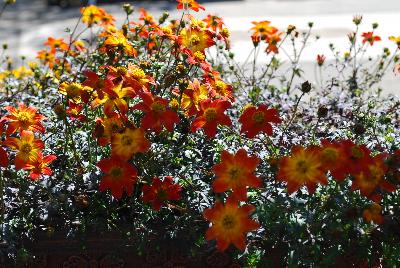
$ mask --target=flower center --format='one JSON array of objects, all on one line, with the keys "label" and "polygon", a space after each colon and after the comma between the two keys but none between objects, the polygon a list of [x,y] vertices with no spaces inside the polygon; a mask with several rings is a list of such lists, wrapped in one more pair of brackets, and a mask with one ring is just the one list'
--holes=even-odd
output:
[{"label": "flower center", "polygon": [[196,45],[200,43],[200,39],[196,34],[192,34],[190,38],[190,42],[192,45]]},{"label": "flower center", "polygon": [[117,71],[118,75],[122,76],[126,75],[127,71],[127,69],[123,67],[117,67]]},{"label": "flower center", "polygon": [[122,145],[127,146],[131,145],[133,143],[133,139],[129,136],[125,135],[123,135],[121,139],[121,141]]},{"label": "flower center", "polygon": [[136,79],[141,79],[145,78],[145,74],[143,70],[139,68],[134,68],[132,69],[131,70],[131,76]]},{"label": "flower center", "polygon": [[18,117],[18,121],[19,121],[24,125],[28,124],[30,120],[30,116],[25,112],[20,112],[22,113],[19,113]]},{"label": "flower center", "polygon": [[265,116],[263,112],[259,111],[257,112],[255,112],[252,117],[253,121],[254,121],[259,124],[264,122],[265,118]]},{"label": "flower center", "polygon": [[338,157],[339,156],[337,150],[336,150],[332,148],[327,148],[323,150],[321,157],[324,162],[331,162],[336,161],[336,160]]},{"label": "flower center", "polygon": [[233,229],[235,227],[236,223],[235,218],[231,215],[227,215],[223,218],[222,223],[223,227],[224,227],[228,230]]},{"label": "flower center", "polygon": [[305,160],[301,160],[296,163],[296,167],[299,172],[303,174],[306,174],[309,170],[309,166]]},{"label": "flower center", "polygon": [[25,143],[21,146],[21,150],[19,150],[25,154],[29,154],[32,150],[32,146],[30,145],[31,144]]},{"label": "flower center", "polygon": [[232,180],[237,180],[239,178],[240,174],[240,170],[238,168],[234,167],[235,168],[230,169],[228,173],[229,173],[231,181]]},{"label": "flower center", "polygon": [[204,113],[204,116],[207,122],[215,121],[217,117],[217,113],[216,109],[212,108],[208,108]]},{"label": "flower center", "polygon": [[167,192],[163,189],[158,189],[156,194],[158,199],[161,200],[167,200],[168,198]]},{"label": "flower center", "polygon": [[110,171],[110,175],[114,178],[119,178],[123,173],[122,169],[119,167],[113,167]]},{"label": "flower center", "polygon": [[364,155],[363,151],[358,147],[360,146],[353,146],[351,149],[351,153],[354,158],[359,159],[363,157]]},{"label": "flower center", "polygon": [[158,114],[158,113],[162,113],[166,111],[166,107],[161,103],[157,101],[156,101],[152,103],[151,106],[152,111],[153,111]]}]

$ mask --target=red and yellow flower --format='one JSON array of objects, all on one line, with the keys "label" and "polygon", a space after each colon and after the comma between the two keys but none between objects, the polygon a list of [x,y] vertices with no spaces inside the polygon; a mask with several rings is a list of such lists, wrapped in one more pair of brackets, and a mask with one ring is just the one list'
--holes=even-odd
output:
[{"label": "red and yellow flower", "polygon": [[185,10],[190,9],[196,12],[198,12],[200,9],[205,10],[205,8],[197,2],[194,0],[177,0],[178,3],[177,8],[178,10],[185,9]]},{"label": "red and yellow flower", "polygon": [[98,142],[101,146],[105,146],[111,142],[111,138],[117,133],[120,133],[124,131],[127,119],[117,114],[116,114],[111,117],[101,118],[100,118],[96,120],[96,126],[94,130],[94,136],[97,138]]},{"label": "red and yellow flower", "polygon": [[33,180],[35,181],[37,180],[43,175],[51,176],[52,174],[52,170],[48,167],[53,161],[57,159],[58,158],[54,155],[43,156],[42,152],[39,152],[35,158],[30,162],[25,165],[23,169],[26,170],[30,171],[29,177]]},{"label": "red and yellow flower", "polygon": [[221,162],[213,167],[213,170],[216,176],[216,180],[212,183],[213,191],[217,193],[221,193],[230,190],[234,192],[231,194],[239,200],[247,200],[247,187],[257,188],[262,185],[261,180],[253,174],[259,163],[259,159],[255,156],[248,156],[245,149],[239,149],[236,154],[231,154],[225,150],[221,154]]},{"label": "red and yellow flower", "polygon": [[17,169],[22,169],[26,163],[33,161],[37,156],[40,151],[45,147],[43,141],[35,139],[33,132],[29,131],[21,131],[21,138],[10,137],[3,142],[4,145],[10,148],[18,151],[15,160],[15,165]]},{"label": "red and yellow flower", "polygon": [[149,92],[144,92],[140,95],[143,101],[139,103],[132,108],[142,110],[145,114],[141,121],[141,127],[144,129],[152,129],[158,134],[162,131],[163,125],[168,131],[172,132],[175,124],[179,123],[179,118],[177,114],[173,111],[168,108],[169,101],[158,96],[154,96]]},{"label": "red and yellow flower", "polygon": [[8,135],[10,135],[17,131],[26,130],[36,132],[40,132],[45,133],[45,128],[40,122],[46,118],[37,112],[37,109],[32,107],[28,107],[21,103],[18,108],[10,106],[5,107],[9,114],[3,117],[2,121],[8,122],[8,125],[6,133]]},{"label": "red and yellow flower", "polygon": [[255,221],[249,218],[249,216],[255,209],[255,207],[251,205],[238,206],[238,201],[231,196],[227,200],[225,204],[221,203],[220,201],[216,201],[215,205],[211,208],[205,209],[203,213],[205,219],[212,223],[211,227],[206,231],[206,240],[216,240],[218,250],[223,251],[231,244],[235,245],[239,250],[244,250],[246,246],[246,233],[255,230],[259,228],[259,224]]},{"label": "red and yellow flower", "polygon": [[224,114],[226,110],[231,107],[230,101],[222,100],[218,100],[212,101],[211,99],[207,99],[200,103],[200,110],[197,115],[197,116],[191,125],[191,131],[195,133],[198,129],[203,128],[206,135],[211,138],[215,136],[217,131],[217,125],[223,125],[230,126],[232,123],[230,117]]},{"label": "red and yellow flower", "polygon": [[214,45],[213,36],[212,38],[212,33],[207,30],[196,28],[191,28],[187,29],[182,29],[180,33],[178,38],[178,42],[184,49],[188,49],[193,53],[199,51],[203,52],[205,49],[210,47]]},{"label": "red and yellow flower", "polygon": [[131,56],[135,56],[138,54],[137,53],[136,49],[132,46],[127,38],[122,32],[118,31],[117,32],[109,34],[104,42],[104,44],[107,48],[125,52],[127,55]]},{"label": "red and yellow flower", "polygon": [[363,215],[364,219],[368,222],[375,222],[375,223],[380,225],[381,224],[384,222],[384,218],[382,215],[382,207],[377,203],[373,203],[363,210]]},{"label": "red and yellow flower", "polygon": [[267,135],[271,136],[273,133],[271,122],[276,124],[281,123],[281,119],[279,118],[279,114],[277,110],[272,108],[270,110],[266,105],[262,104],[257,107],[251,106],[246,108],[241,116],[240,115],[239,121],[242,125],[241,129],[241,133],[245,133],[248,138],[254,138],[257,134],[261,133],[265,133]]},{"label": "red and yellow flower", "polygon": [[252,36],[256,37],[260,37],[261,39],[265,39],[272,34],[276,33],[278,30],[278,29],[270,25],[271,22],[266,20],[264,21],[256,22],[252,22],[253,26],[254,25],[251,29],[253,31]]},{"label": "red and yellow flower", "polygon": [[102,178],[99,185],[99,190],[104,191],[110,188],[112,196],[118,199],[122,197],[123,193],[126,192],[128,196],[132,195],[134,186],[137,180],[137,171],[135,167],[128,163],[122,160],[117,157],[110,157],[112,158],[104,159],[100,160],[97,165],[100,169],[105,174]]},{"label": "red and yellow flower", "polygon": [[309,193],[314,193],[316,189],[317,183],[326,184],[328,182],[325,174],[323,168],[322,164],[320,160],[320,154],[318,148],[314,147],[310,147],[306,148],[300,146],[296,146],[292,148],[291,155],[284,157],[280,160],[278,173],[277,178],[279,181],[283,181],[287,182],[288,193],[292,193],[298,190],[301,186],[305,185],[308,189]]},{"label": "red and yellow flower", "polygon": [[154,210],[159,211],[162,205],[164,205],[166,201],[175,200],[179,200],[181,197],[181,186],[178,184],[174,184],[172,176],[166,176],[162,182],[158,177],[153,178],[152,185],[144,185],[142,189],[143,193],[142,200],[146,203],[151,203]]},{"label": "red and yellow flower", "polygon": [[381,38],[378,36],[373,34],[375,33],[371,32],[364,32],[362,35],[363,39],[362,43],[364,44],[368,42],[371,46],[377,41],[381,41]]},{"label": "red and yellow flower", "polygon": [[150,147],[150,142],[145,138],[144,134],[144,130],[140,128],[126,128],[123,132],[114,134],[111,141],[112,151],[112,155],[120,158],[124,160],[128,160],[136,153],[142,152],[146,152]]}]

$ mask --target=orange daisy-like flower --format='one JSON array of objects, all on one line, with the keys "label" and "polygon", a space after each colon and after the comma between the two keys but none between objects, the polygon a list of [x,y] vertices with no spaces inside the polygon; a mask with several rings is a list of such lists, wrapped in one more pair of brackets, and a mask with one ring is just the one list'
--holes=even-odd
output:
[{"label": "orange daisy-like flower", "polygon": [[223,125],[230,126],[232,123],[230,118],[225,113],[226,109],[230,108],[231,104],[227,101],[223,100],[218,100],[212,101],[211,99],[207,99],[200,103],[200,110],[197,115],[196,119],[192,122],[191,127],[191,132],[196,132],[198,129],[203,128],[206,135],[210,138],[215,136],[217,131],[217,125]]},{"label": "orange daisy-like flower", "polygon": [[63,51],[67,51],[69,46],[67,45],[69,44],[65,43],[63,38],[58,39],[52,38],[54,37],[49,37],[47,41],[43,44],[50,47],[53,52],[57,51],[55,50]]},{"label": "orange daisy-like flower", "polygon": [[122,198],[123,192],[126,192],[128,196],[132,196],[134,185],[137,180],[137,171],[135,167],[128,163],[118,158],[112,157],[108,159],[103,159],[99,161],[97,165],[100,169],[105,174],[102,178],[99,185],[99,190],[104,191],[110,188],[112,196],[118,199]]},{"label": "orange daisy-like flower", "polygon": [[141,152],[146,152],[150,147],[150,142],[145,138],[144,134],[144,130],[140,128],[126,128],[122,133],[117,133],[113,136],[111,141],[112,151],[112,155],[117,156],[124,160],[129,160],[133,154]]},{"label": "orange daisy-like flower", "polygon": [[247,232],[255,230],[259,228],[259,224],[255,221],[249,218],[249,216],[255,209],[255,207],[251,205],[238,206],[238,202],[234,197],[230,196],[224,204],[217,200],[213,207],[204,210],[203,214],[206,220],[210,221],[213,225],[206,231],[206,239],[211,240],[216,239],[218,250],[223,251],[231,244],[235,245],[239,250],[244,250],[246,246],[246,239],[245,237]]},{"label": "orange daisy-like flower", "polygon": [[123,117],[118,114],[114,114],[112,117],[100,118],[96,120],[96,126],[94,132],[94,136],[97,138],[98,142],[101,146],[105,146],[109,144],[111,141],[112,136],[117,133],[123,132],[125,128],[126,118]]},{"label": "orange daisy-like flower", "polygon": [[395,186],[390,183],[384,179],[386,173],[388,169],[384,162],[384,156],[385,155],[381,154],[374,157],[372,163],[368,165],[366,170],[362,171],[354,176],[355,179],[352,183],[352,190],[356,190],[359,189],[362,195],[370,198],[375,201],[379,201],[381,197],[379,193],[374,193],[377,188],[381,188],[389,192],[392,192],[396,190]]},{"label": "orange daisy-like flower", "polygon": [[108,48],[112,48],[112,49],[124,51],[127,55],[134,56],[138,55],[136,50],[129,42],[122,32],[118,31],[117,32],[109,34],[104,42],[104,45]]},{"label": "orange daisy-like flower", "polygon": [[39,59],[43,64],[48,65],[50,69],[54,69],[53,68],[56,62],[56,60],[54,52],[52,52],[45,50],[39,50],[37,54],[37,59]]},{"label": "orange daisy-like flower", "polygon": [[68,104],[68,108],[66,111],[67,114],[71,120],[85,121],[86,119],[87,118],[83,115],[81,113],[84,107],[82,104],[78,104],[71,101],[70,100]]},{"label": "orange daisy-like flower", "polygon": [[132,108],[142,110],[145,114],[141,121],[141,127],[144,129],[153,129],[158,135],[162,131],[163,125],[168,131],[172,132],[175,124],[179,123],[179,118],[177,114],[173,111],[168,108],[169,101],[160,97],[154,96],[149,92],[144,92],[140,95],[143,101],[139,103]]},{"label": "orange daisy-like flower", "polygon": [[213,167],[213,170],[216,176],[216,180],[213,183],[213,190],[217,193],[221,193],[231,189],[233,191],[233,195],[239,200],[247,200],[247,186],[255,188],[260,187],[262,183],[260,179],[253,174],[259,163],[259,159],[255,156],[248,156],[245,149],[239,149],[235,155],[223,150],[221,154],[221,162]]},{"label": "orange daisy-like flower", "polygon": [[90,27],[94,24],[99,24],[104,13],[104,10],[101,9],[96,6],[92,5],[89,5],[91,6],[81,8],[80,11],[82,15],[82,22],[86,24]]},{"label": "orange daisy-like flower", "polygon": [[206,23],[207,27],[207,28],[211,28],[213,31],[217,31],[217,29],[222,30],[224,27],[224,23],[222,18],[218,16],[209,14],[203,21]]},{"label": "orange daisy-like flower", "polygon": [[343,164],[341,172],[355,176],[362,172],[367,171],[369,165],[373,163],[373,158],[371,157],[371,153],[369,149],[364,145],[356,145],[353,141],[349,140],[343,140],[339,142],[342,149],[347,158],[344,166]]},{"label": "orange daisy-like flower", "polygon": [[58,89],[60,93],[66,96],[70,100],[76,103],[78,103],[82,101],[87,102],[93,89],[87,86],[83,86],[82,84],[73,82],[74,83],[67,83],[65,82],[60,85],[59,89]]},{"label": "orange daisy-like flower", "polygon": [[391,36],[390,35],[389,40],[395,42],[400,48],[400,36],[394,37],[396,36]]},{"label": "orange daisy-like flower", "polygon": [[181,10],[183,9],[187,10],[190,9],[196,12],[197,12],[201,9],[204,10],[206,9],[204,7],[194,0],[177,0],[178,4],[177,6],[177,10]]},{"label": "orange daisy-like flower", "polygon": [[195,77],[193,81],[189,81],[189,84],[187,88],[182,95],[181,102],[181,107],[183,110],[187,110],[188,115],[193,115],[200,111],[200,103],[205,100],[208,99],[209,91],[206,85],[204,84],[200,84],[199,80]]},{"label": "orange daisy-like flower", "polygon": [[268,109],[267,105],[262,104],[258,106],[260,107],[251,106],[245,109],[242,115],[240,116],[239,121],[242,125],[241,129],[241,133],[245,133],[248,138],[254,138],[258,134],[262,132],[270,136],[273,134],[273,131],[271,123],[275,123],[276,124],[281,123],[281,119],[279,117],[279,112],[275,109]]},{"label": "orange daisy-like flower", "polygon": [[363,215],[364,219],[368,222],[370,222],[372,221],[379,225],[383,223],[384,222],[384,218],[382,215],[382,207],[377,203],[373,203],[370,205],[365,209],[364,208]]},{"label": "orange daisy-like flower", "polygon": [[131,63],[128,67],[127,72],[124,78],[127,85],[131,87],[136,91],[139,92],[148,89],[149,85],[155,83],[153,78],[145,73],[144,70],[137,66],[132,64]]},{"label": "orange daisy-like flower", "polygon": [[252,22],[253,26],[254,25],[251,29],[253,31],[252,36],[256,37],[260,37],[262,39],[266,39],[269,35],[273,34],[278,31],[276,28],[270,25],[271,22],[266,20],[264,21],[256,22]]},{"label": "orange daisy-like flower", "polygon": [[21,131],[21,137],[19,138],[10,137],[3,142],[4,145],[8,147],[18,151],[15,160],[15,165],[17,169],[22,169],[26,163],[33,161],[35,157],[37,157],[38,153],[45,147],[43,141],[35,139],[33,132],[29,131]]},{"label": "orange daisy-like flower", "polygon": [[18,108],[13,107],[9,106],[5,107],[9,114],[3,117],[2,121],[8,122],[8,125],[6,133],[8,135],[10,135],[17,131],[27,130],[35,132],[40,132],[45,133],[45,128],[40,122],[46,118],[38,113],[37,114],[37,109],[32,107],[28,107],[21,103]]},{"label": "orange daisy-like flower", "polygon": [[364,38],[362,42],[363,42],[363,44],[367,42],[372,46],[376,41],[381,41],[381,38],[380,37],[373,34],[373,32],[364,32],[362,35],[363,39]]},{"label": "orange daisy-like flower", "polygon": [[281,37],[283,33],[278,31],[270,35],[266,38],[267,44],[268,45],[266,49],[267,54],[271,53],[272,52],[277,54],[278,53],[279,53],[277,44],[281,41]]},{"label": "orange daisy-like flower", "polygon": [[48,167],[53,161],[57,159],[58,158],[54,155],[43,156],[42,152],[39,152],[35,158],[30,162],[25,165],[23,169],[26,170],[30,171],[29,177],[33,180],[35,181],[37,180],[43,175],[51,176],[52,174],[52,170]]},{"label": "orange daisy-like flower", "polygon": [[180,33],[178,38],[178,42],[184,49],[188,49],[193,53],[199,51],[203,52],[205,49],[210,47],[214,45],[213,37],[211,32],[207,30],[196,28],[190,28],[188,29],[182,29]]},{"label": "orange daisy-like flower", "polygon": [[321,140],[322,145],[320,149],[320,160],[323,167],[324,171],[330,171],[332,176],[339,181],[343,181],[348,174],[348,170],[346,167],[349,160],[348,154],[345,151],[339,142],[330,142],[326,140]]},{"label": "orange daisy-like flower", "polygon": [[322,162],[321,164],[319,150],[315,147],[304,148],[300,146],[296,146],[292,148],[292,152],[291,156],[283,157],[280,161],[279,166],[279,170],[276,178],[280,181],[286,181],[287,183],[288,192],[292,193],[298,190],[301,186],[305,185],[308,189],[309,193],[314,193],[316,189],[316,186],[318,183],[327,184],[327,180],[326,176],[323,171]]},{"label": "orange daisy-like flower", "polygon": [[163,181],[156,177],[153,180],[152,185],[144,185],[142,190],[143,194],[142,200],[147,203],[151,203],[154,210],[159,211],[161,207],[166,201],[171,200],[179,200],[181,197],[181,185],[173,183],[173,178],[170,176],[166,176]]},{"label": "orange daisy-like flower", "polygon": [[103,88],[104,95],[101,100],[99,97],[91,102],[92,108],[95,108],[104,103],[104,111],[106,115],[112,117],[114,113],[114,110],[116,110],[124,116],[128,111],[128,103],[124,99],[124,97],[130,97],[132,98],[136,96],[136,92],[130,87],[122,87],[122,81],[120,83],[111,88]]}]

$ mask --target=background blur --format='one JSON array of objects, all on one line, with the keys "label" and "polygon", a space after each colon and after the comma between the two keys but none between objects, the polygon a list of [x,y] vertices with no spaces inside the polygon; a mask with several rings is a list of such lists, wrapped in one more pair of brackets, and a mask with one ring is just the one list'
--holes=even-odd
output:
[{"label": "background blur", "polygon": [[[379,27],[375,33],[382,37],[382,42],[376,43],[370,53],[376,54],[380,52],[384,46],[394,48],[392,43],[388,41],[388,35],[400,36],[400,0],[266,0],[204,1],[198,0],[207,9],[198,13],[200,19],[210,13],[222,16],[231,33],[232,49],[239,61],[244,61],[252,47],[250,36],[251,21],[269,20],[283,31],[290,24],[295,25],[299,31],[306,30],[308,22],[314,22],[313,33],[322,37],[316,42],[310,43],[304,52],[302,63],[305,69],[310,68],[312,74],[313,70],[311,66],[315,59],[317,54],[324,54],[329,60],[332,56],[328,45],[332,43],[340,50],[344,51],[347,44],[347,34],[354,30],[352,19],[355,14],[363,15],[363,23],[360,31],[371,31],[371,25],[374,21],[379,23]],[[47,0],[17,0],[17,4],[8,7],[0,22],[0,44],[8,42],[12,55],[24,55],[28,58],[34,58],[37,51],[43,47],[43,43],[50,36],[66,38],[65,27],[73,28],[79,15],[79,7],[62,8],[58,6],[49,6]],[[175,18],[179,16],[176,8],[176,1],[126,1],[104,0],[97,3],[116,17],[117,21],[122,21],[125,16],[120,6],[124,3],[130,3],[137,8],[145,7],[157,18],[165,9]],[[399,84],[399,77],[388,74],[383,85],[391,91],[395,91]],[[79,0],[51,0],[64,5],[69,1],[77,2]],[[139,13],[135,13],[131,16],[137,17]]]}]

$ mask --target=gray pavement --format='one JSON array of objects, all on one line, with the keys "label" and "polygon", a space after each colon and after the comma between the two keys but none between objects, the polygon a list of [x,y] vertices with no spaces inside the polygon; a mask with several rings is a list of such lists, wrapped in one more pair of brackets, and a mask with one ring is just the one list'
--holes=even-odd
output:
[{"label": "gray pavement", "polygon": [[[290,1],[276,0],[245,0],[241,1],[199,1],[206,7],[206,11],[197,15],[201,17],[209,13],[216,14],[223,17],[232,34],[232,50],[237,56],[237,61],[244,61],[248,54],[243,51],[250,51],[252,47],[250,40],[251,21],[269,20],[279,28],[284,29],[290,24],[296,25],[300,31],[305,30],[309,21],[315,22],[314,33],[321,36],[320,41],[310,43],[304,52],[302,64],[307,73],[314,74],[313,63],[317,54],[325,54],[329,60],[332,56],[329,50],[329,43],[334,43],[339,50],[345,51],[346,35],[353,30],[351,19],[356,14],[363,14],[365,23],[361,31],[368,31],[372,22],[379,22],[380,26],[376,32],[384,39],[371,50],[371,54],[379,53],[384,46],[394,47],[386,38],[391,35],[400,36],[398,25],[400,17],[400,0],[294,0]],[[0,20],[0,43],[9,43],[10,51],[13,55],[24,55],[30,58],[34,57],[37,50],[43,47],[43,43],[50,35],[66,38],[65,28],[74,26],[79,15],[79,8],[62,9],[55,7],[47,7],[44,0],[17,0],[17,4],[9,8]],[[176,5],[175,1],[126,1],[137,7],[143,6],[157,17],[165,10],[169,11],[172,17],[178,17],[180,13],[175,10]],[[391,92],[399,91],[400,79],[389,73],[383,84],[385,88]],[[100,5],[111,13],[121,22],[124,17],[120,3]],[[261,57],[260,64],[266,63],[267,57]]]}]

